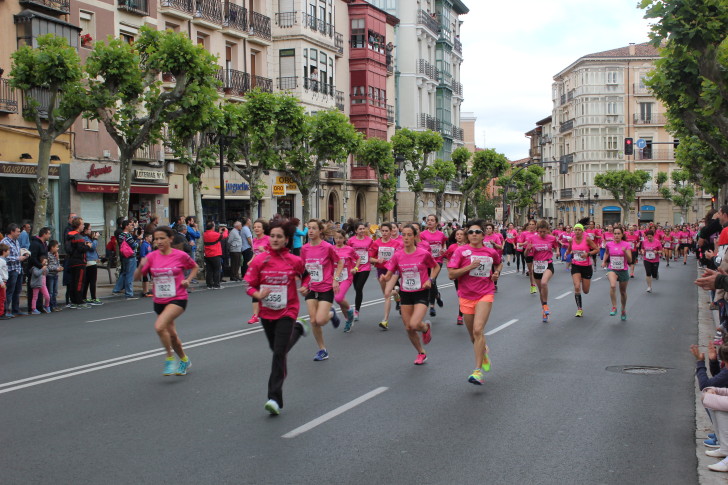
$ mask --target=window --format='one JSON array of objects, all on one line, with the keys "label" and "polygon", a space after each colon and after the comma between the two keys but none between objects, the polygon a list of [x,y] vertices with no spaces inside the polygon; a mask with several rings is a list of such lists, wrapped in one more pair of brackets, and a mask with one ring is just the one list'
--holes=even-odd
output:
[{"label": "window", "polygon": [[37,14],[29,10],[26,10],[21,13],[14,16],[14,22],[17,27],[17,41],[18,47],[29,45],[35,48],[37,44],[36,40],[39,36],[52,33],[67,40],[69,45],[75,48],[79,47],[79,38],[80,28],[69,23],[46,16],[41,17]]},{"label": "window", "polygon": [[607,79],[606,84],[618,84],[618,71],[607,71]]},{"label": "window", "polygon": [[618,104],[615,102],[611,101],[606,103],[606,114],[609,115],[614,115],[618,114]]},{"label": "window", "polygon": [[180,29],[179,25],[167,22],[165,25],[165,29],[168,30],[170,30],[174,32],[178,32],[181,30]]},{"label": "window", "polygon": [[86,118],[83,118],[83,129],[87,131],[98,131],[99,129],[99,124],[98,120]]},{"label": "window", "polygon": [[[81,28],[81,32],[82,38],[81,42],[83,47],[90,48],[92,47],[92,42],[97,39],[96,33],[95,18],[93,13],[81,10],[79,13],[79,25]],[[83,39],[86,35],[90,36],[91,40],[84,42]]]},{"label": "window", "polygon": [[618,137],[616,136],[606,136],[605,139],[605,146],[607,150],[618,150]]},{"label": "window", "polygon": [[351,19],[351,48],[365,48],[365,23],[364,19]]},{"label": "window", "polygon": [[640,111],[640,121],[647,123],[652,123],[653,111],[653,103],[649,102],[643,102],[639,103]]},{"label": "window", "polygon": [[129,44],[132,44],[134,41],[135,40],[133,35],[127,33],[121,32],[120,35],[120,39]]},{"label": "window", "polygon": [[198,33],[197,38],[197,45],[207,49],[207,36],[203,34]]},{"label": "window", "polygon": [[351,94],[351,104],[364,104],[366,101],[365,96],[365,86],[353,86]]}]

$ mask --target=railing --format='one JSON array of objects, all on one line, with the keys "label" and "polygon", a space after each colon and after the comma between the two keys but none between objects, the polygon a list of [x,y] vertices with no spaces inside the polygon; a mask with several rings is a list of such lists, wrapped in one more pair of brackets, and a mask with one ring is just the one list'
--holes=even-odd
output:
[{"label": "railing", "polygon": [[[30,97],[26,96],[23,96],[23,115],[28,117],[31,106],[30,99],[34,100],[37,104],[37,111],[40,117],[47,120],[49,114],[51,98],[51,93],[48,89],[38,88],[34,88],[30,90]],[[60,96],[57,96],[55,108],[57,108],[60,102]]]},{"label": "railing", "polygon": [[457,37],[454,41],[454,49],[457,53],[462,54],[462,43]]},{"label": "railing", "polygon": [[573,89],[567,93],[567,102],[572,101],[574,97],[575,90]]},{"label": "railing", "polygon": [[309,90],[315,92],[324,94],[334,97],[336,92],[334,85],[328,83],[322,82],[317,79],[313,78],[304,78],[304,89]]},{"label": "railing", "polygon": [[646,148],[639,150],[635,151],[635,160],[670,160],[674,158],[674,154],[672,150],[664,149],[652,149]]},{"label": "railing", "polygon": [[424,25],[427,28],[434,33],[439,33],[439,25],[436,19],[432,17],[432,15],[428,13],[421,9],[420,9],[418,13],[418,24]]},{"label": "railing", "polygon": [[571,188],[567,188],[565,189],[560,189],[560,198],[561,200],[568,199],[572,199],[573,197],[573,189]]},{"label": "railing", "polygon": [[118,0],[118,9],[121,10],[145,16],[149,16],[148,0]]},{"label": "railing", "polygon": [[62,12],[67,14],[70,13],[70,0],[21,0],[19,3],[22,5],[29,4],[44,7],[51,10],[56,11]]},{"label": "railing", "polygon": [[164,7],[170,8],[191,14],[193,13],[193,4],[192,0],[161,0],[161,6]]},{"label": "railing", "polygon": [[251,89],[258,88],[264,92],[273,93],[273,83],[272,79],[256,75],[252,75],[251,78]]},{"label": "railing", "polygon": [[418,122],[418,128],[422,128],[427,129],[434,131],[439,131],[439,124],[436,118],[423,113],[419,115]]},{"label": "railing", "polygon": [[218,0],[196,0],[195,5],[195,11],[194,18],[201,18],[217,24],[222,24],[222,3]]},{"label": "railing", "polygon": [[231,69],[220,69],[215,77],[222,82],[221,89],[227,94],[231,94],[241,96],[250,90],[250,77],[248,73]]},{"label": "railing", "polygon": [[393,75],[394,71],[393,65],[390,59],[390,63],[389,61],[386,66],[387,71],[387,75]]},{"label": "railing", "polygon": [[337,110],[338,108],[341,112],[345,110],[345,104],[344,93],[341,91],[336,91],[335,100]]},{"label": "railing", "polygon": [[417,73],[423,75],[432,80],[438,81],[439,79],[438,71],[435,66],[431,64],[427,61],[423,59],[419,59],[417,62]]},{"label": "railing", "polygon": [[453,93],[460,97],[464,96],[463,95],[463,85],[459,82],[453,80],[451,84],[452,86]]},{"label": "railing", "polygon": [[[317,31],[322,34],[330,37],[334,37],[334,29],[332,24],[328,23],[323,19],[317,19],[315,16],[305,13],[303,15],[303,24],[308,28],[313,31]],[[342,48],[343,46],[343,36],[342,38]]]},{"label": "railing", "polygon": [[351,179],[356,180],[376,180],[376,174],[373,168],[366,166],[351,166]]},{"label": "railing", "polygon": [[574,125],[574,119],[570,119],[560,125],[560,133],[564,133],[569,131],[573,129]]},{"label": "railing", "polygon": [[224,13],[223,26],[226,27],[241,31],[247,31],[247,9],[226,0]]},{"label": "railing", "polygon": [[132,158],[133,160],[158,161],[159,159],[159,149],[158,145],[151,145],[149,146],[144,146],[136,150]]},{"label": "railing", "polygon": [[335,32],[335,46],[338,53],[343,55],[344,49],[344,41],[343,34],[339,33],[340,32]]},{"label": "railing", "polygon": [[460,141],[464,141],[464,132],[463,128],[453,127],[453,138]]},{"label": "railing", "polygon": [[566,103],[566,95],[564,94],[563,93],[560,97],[560,104],[562,105]]},{"label": "railing", "polygon": [[291,77],[281,77],[277,78],[278,90],[294,90],[298,87],[297,80],[298,79],[295,75]]},{"label": "railing", "polygon": [[638,83],[634,83],[633,86],[633,90],[635,94],[649,95],[653,94],[651,89],[647,86],[643,84]]},{"label": "railing", "polygon": [[652,114],[644,115],[638,114],[634,114],[634,125],[662,125],[666,124],[667,120],[666,116],[663,114],[654,113]]},{"label": "railing", "polygon": [[386,105],[387,113],[387,119],[388,123],[393,124],[395,121],[395,115],[394,106],[390,105]]},{"label": "railing", "polygon": [[271,18],[254,11],[251,13],[250,26],[250,30],[251,34],[262,39],[267,40],[272,40],[271,29]]},{"label": "railing", "polygon": [[9,113],[18,113],[18,101],[17,92],[14,88],[10,86],[9,80],[0,78],[0,112]]},{"label": "railing", "polygon": [[282,28],[290,28],[297,24],[297,14],[296,10],[291,12],[284,12],[276,13],[275,16],[276,25]]},{"label": "railing", "polygon": [[343,170],[336,170],[332,171],[326,171],[326,178],[329,179],[344,179],[345,177],[345,171]]}]

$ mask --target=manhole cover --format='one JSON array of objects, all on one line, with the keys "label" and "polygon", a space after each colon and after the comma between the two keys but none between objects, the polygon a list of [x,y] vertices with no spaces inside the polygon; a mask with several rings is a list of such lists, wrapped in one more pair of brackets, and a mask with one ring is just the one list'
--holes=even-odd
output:
[{"label": "manhole cover", "polygon": [[647,375],[664,374],[668,372],[668,368],[653,366],[647,366],[628,365],[624,366],[611,366],[606,368],[607,371],[621,373],[639,375]]}]

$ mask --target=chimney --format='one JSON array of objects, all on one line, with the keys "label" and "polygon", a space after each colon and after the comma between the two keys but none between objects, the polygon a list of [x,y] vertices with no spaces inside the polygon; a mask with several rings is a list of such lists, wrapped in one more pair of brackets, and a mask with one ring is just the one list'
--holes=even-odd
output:
[{"label": "chimney", "polygon": [[629,43],[629,55],[631,56],[635,56],[636,52],[636,50],[635,43]]}]

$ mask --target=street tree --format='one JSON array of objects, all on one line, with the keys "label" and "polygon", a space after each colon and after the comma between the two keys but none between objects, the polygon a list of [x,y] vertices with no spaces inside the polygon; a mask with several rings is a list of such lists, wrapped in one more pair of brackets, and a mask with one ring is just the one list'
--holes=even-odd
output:
[{"label": "street tree", "polygon": [[[680,144],[676,151],[676,163],[684,170],[688,173],[690,181],[694,184],[699,185],[712,194],[718,195],[723,185],[728,179],[728,165],[721,159],[717,156],[715,151],[707,144],[695,136],[690,135],[680,139]],[[723,198],[721,204],[725,203],[727,199]]]},{"label": "street tree", "polygon": [[466,217],[471,218],[493,220],[495,219],[496,207],[500,205],[499,201],[489,197],[486,191],[475,191],[471,197],[472,202],[468,207],[468,212],[466,213]]},{"label": "street tree", "polygon": [[10,85],[20,90],[23,94],[27,108],[22,109],[24,116],[34,123],[39,136],[39,145],[34,192],[35,200],[33,226],[36,230],[48,224],[48,201],[51,197],[48,178],[52,145],[57,138],[68,131],[85,109],[86,102],[84,74],[80,58],[76,49],[68,45],[67,39],[48,34],[37,38],[37,47],[23,46],[13,53]]},{"label": "street tree", "polygon": [[424,188],[424,183],[427,178],[426,170],[432,154],[443,148],[443,138],[439,133],[428,130],[420,132],[413,131],[403,127],[395,133],[391,140],[395,154],[402,157],[406,162],[405,174],[409,189],[414,195],[413,219],[417,219],[420,198]]},{"label": "street tree", "polygon": [[229,168],[241,175],[250,187],[251,214],[257,214],[259,204],[268,188],[263,176],[279,166],[282,154],[301,144],[305,135],[305,117],[303,108],[294,97],[281,93],[269,93],[256,89],[245,94],[246,103],[227,103],[222,107],[223,115],[223,126],[220,132],[223,136],[227,147],[227,164]]},{"label": "street tree", "polygon": [[695,196],[695,189],[693,185],[690,181],[690,174],[685,170],[674,170],[671,175],[673,186],[669,187],[664,185],[668,178],[667,173],[663,172],[658,172],[656,179],[659,191],[662,197],[670,201],[676,206],[680,208],[683,222],[687,221],[688,211],[694,200]]},{"label": "street tree", "polygon": [[529,165],[524,168],[513,170],[499,178],[496,184],[501,187],[501,193],[506,192],[506,200],[516,209],[519,215],[526,209],[526,218],[530,218],[530,209],[535,203],[535,196],[542,190],[543,186],[542,179],[545,171],[540,165]]},{"label": "street tree", "polygon": [[[186,34],[168,31],[159,31],[143,26],[137,40],[131,44],[119,39],[110,39],[106,42],[96,42],[86,64],[90,86],[89,97],[91,117],[101,121],[120,150],[120,174],[117,217],[127,217],[132,173],[132,160],[137,149],[158,142],[164,124],[172,121],[196,106],[206,89],[220,84],[215,78],[218,68],[215,57],[202,47],[193,44]],[[164,73],[167,79],[173,80],[170,88],[163,87],[159,77]]]},{"label": "street tree", "polygon": [[378,222],[380,223],[388,219],[388,215],[394,206],[394,194],[397,185],[395,160],[392,151],[392,145],[385,140],[375,137],[366,139],[362,142],[357,153],[356,158],[368,166],[374,169],[377,179],[378,185],[377,206]]},{"label": "street tree", "polygon": [[313,115],[305,115],[305,121],[302,138],[293,141],[291,148],[282,151],[279,169],[287,174],[297,184],[303,200],[303,221],[309,220],[311,216],[311,192],[316,193],[319,187],[322,168],[330,166],[342,166],[351,154],[356,152],[363,137],[349,121],[347,116],[336,110],[318,111]]},{"label": "street tree", "polygon": [[[491,181],[498,178],[506,172],[510,166],[505,155],[499,153],[494,149],[486,149],[475,153],[472,158],[472,163],[471,170],[461,186],[461,190],[463,194],[463,200],[459,216],[459,221],[462,217],[463,211],[468,202],[473,202],[474,195],[486,191]],[[452,157],[453,161],[457,164],[461,164],[466,160],[463,153],[459,151],[465,147],[460,147],[453,152]]]},{"label": "street tree", "polygon": [[425,180],[431,183],[434,190],[435,198],[435,213],[437,221],[441,221],[442,213],[444,205],[444,198],[447,187],[455,178],[457,174],[457,168],[454,162],[450,160],[437,159],[425,168],[423,174]]},{"label": "street tree", "polygon": [[[650,36],[655,46],[661,47],[661,57],[656,63],[656,68],[647,82],[657,98],[665,104],[669,121],[669,128],[681,141],[692,135],[704,143],[715,153],[707,156],[708,160],[728,160],[728,4],[723,0],[642,0],[640,6],[646,10],[645,18],[657,20],[652,26]],[[725,200],[728,195],[728,175],[722,170],[718,172],[721,188],[720,199]]]},{"label": "street tree", "polygon": [[622,209],[622,217],[625,224],[629,223],[629,213],[631,204],[636,200],[636,193],[642,191],[647,183],[650,179],[650,175],[647,171],[639,170],[632,171],[626,170],[619,171],[611,171],[597,174],[594,179],[594,184],[598,187],[608,191],[620,206]]}]

